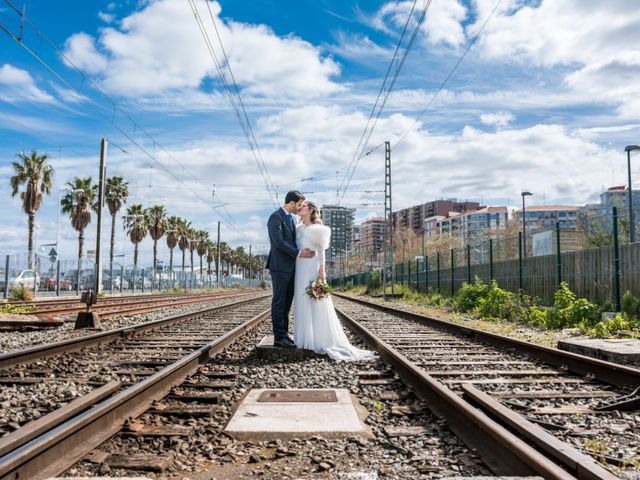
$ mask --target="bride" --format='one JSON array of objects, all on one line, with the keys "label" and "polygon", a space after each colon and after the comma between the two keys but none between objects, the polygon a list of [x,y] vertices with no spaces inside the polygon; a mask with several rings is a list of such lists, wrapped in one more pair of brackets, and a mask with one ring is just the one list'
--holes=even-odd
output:
[{"label": "bride", "polygon": [[330,295],[320,300],[313,300],[307,295],[305,290],[309,283],[318,279],[326,279],[325,268],[325,251],[329,246],[331,231],[329,227],[323,225],[320,218],[318,206],[310,201],[305,201],[298,213],[302,221],[297,225],[296,236],[296,242],[299,249],[308,248],[315,251],[316,255],[311,258],[296,258],[294,301],[294,341],[297,347],[312,350],[320,354],[327,354],[330,358],[340,361],[356,361],[371,360],[375,358],[375,352],[359,349],[351,345],[343,330],[336,313]]}]

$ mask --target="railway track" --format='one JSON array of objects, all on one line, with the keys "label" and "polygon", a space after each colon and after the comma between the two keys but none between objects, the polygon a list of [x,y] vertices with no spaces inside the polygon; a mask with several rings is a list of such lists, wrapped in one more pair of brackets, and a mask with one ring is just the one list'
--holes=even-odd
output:
[{"label": "railway track", "polygon": [[[379,472],[413,479],[422,474],[487,474],[486,468],[499,475],[539,475],[549,479],[597,479],[634,478],[640,433],[637,407],[628,396],[640,383],[640,371],[516,341],[361,300],[342,297],[334,299],[343,322],[380,353],[381,359],[370,365],[341,365],[321,357],[291,360],[263,361],[252,355],[257,340],[268,331],[268,300],[240,300],[233,305],[147,324],[140,330],[120,329],[113,338],[92,336],[80,351],[81,344],[52,346],[48,353],[31,352],[35,357],[0,358],[0,384],[8,388],[65,383],[83,394],[62,408],[42,409],[42,417],[0,438],[0,478],[42,478],[63,472],[72,466],[71,474],[137,474],[145,471],[174,472],[179,476],[206,466],[224,477],[230,464],[236,478],[291,474],[300,479],[330,469],[376,466]],[[348,439],[331,442],[318,438],[285,442],[233,442],[220,433],[236,404],[248,388],[300,388],[347,387],[367,404],[374,435],[372,441]],[[448,436],[449,429],[466,444]]]},{"label": "railway track", "polygon": [[[37,479],[60,473],[122,428],[137,429],[125,423],[129,417],[136,417],[152,407],[166,415],[175,414],[198,415],[198,409],[182,403],[199,396],[168,396],[171,390],[197,371],[200,365],[268,316],[268,297],[262,297],[239,300],[229,304],[91,336],[0,356],[0,383],[3,389],[18,385],[22,387],[62,382],[66,387],[84,391],[84,395],[63,407],[47,411],[46,406],[57,406],[54,398],[42,398],[41,417],[0,438],[0,478],[22,478]],[[198,379],[191,379],[187,384],[193,387],[225,387],[223,377],[200,372]],[[166,397],[174,403],[160,407],[152,402]],[[205,403],[214,397],[200,396]],[[210,406],[203,409],[210,412]]]},{"label": "railway track", "polygon": [[610,469],[633,475],[640,466],[640,425],[638,388],[640,384],[640,370],[534,345],[359,299],[339,295],[336,304],[342,320],[367,340],[431,409],[447,420],[453,429],[468,446],[476,449],[494,472],[539,474],[547,478],[616,478]]},{"label": "railway track", "polygon": [[[216,292],[212,293],[185,294],[173,295],[168,294],[152,295],[146,295],[119,297],[107,297],[99,299],[97,304],[91,308],[100,314],[101,318],[108,319],[123,315],[144,313],[168,307],[174,307],[204,303],[219,298],[246,295],[253,292],[232,293],[226,292]],[[34,311],[25,312],[24,315],[34,315],[43,320],[55,319],[61,316],[75,314],[87,308],[79,299],[65,300],[30,302],[18,302],[11,305],[28,306],[35,307]]]}]

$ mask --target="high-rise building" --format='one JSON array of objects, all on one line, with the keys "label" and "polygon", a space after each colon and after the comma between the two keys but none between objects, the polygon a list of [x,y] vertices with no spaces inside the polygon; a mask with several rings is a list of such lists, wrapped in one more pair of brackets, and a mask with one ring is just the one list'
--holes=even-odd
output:
[{"label": "high-rise building", "polygon": [[386,223],[384,217],[374,217],[363,222],[360,226],[360,240],[358,244],[358,253],[371,261],[376,258],[378,253],[382,252],[384,247],[384,232]]},{"label": "high-rise building", "polygon": [[326,205],[321,208],[321,216],[323,223],[331,228],[331,243],[329,248],[326,253],[326,259],[328,267],[332,267],[334,263],[339,257],[348,253],[352,250],[354,237],[355,213],[357,209],[334,205]]},{"label": "high-rise building", "polygon": [[421,234],[426,228],[425,219],[437,216],[447,217],[452,212],[462,213],[468,211],[477,210],[481,208],[479,202],[460,202],[455,199],[448,199],[446,200],[436,200],[397,211],[392,212],[392,220],[395,231],[405,228],[410,228],[417,234]]}]

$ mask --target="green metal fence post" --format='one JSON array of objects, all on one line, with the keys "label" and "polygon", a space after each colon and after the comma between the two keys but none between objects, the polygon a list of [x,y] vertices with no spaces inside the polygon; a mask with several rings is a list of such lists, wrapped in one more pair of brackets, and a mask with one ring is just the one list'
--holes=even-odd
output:
[{"label": "green metal fence post", "polygon": [[420,260],[416,259],[416,291],[418,292],[420,291],[419,286],[419,261]]},{"label": "green metal fence post", "polygon": [[519,262],[518,261],[519,268],[519,290],[523,290],[523,259],[522,254],[523,256],[522,245],[522,232],[518,232],[518,244]]},{"label": "green metal fence post", "polygon": [[467,244],[466,254],[467,258],[467,283],[470,284],[471,282],[471,260],[470,249],[470,245]]},{"label": "green metal fence post", "polygon": [[560,222],[556,222],[556,267],[557,283],[558,289],[562,281],[561,272],[562,262],[561,251]]},{"label": "green metal fence post", "polygon": [[428,256],[425,255],[424,258],[424,268],[425,286],[425,290],[424,288],[425,293],[428,293],[428,273],[429,269],[428,260]]},{"label": "green metal fence post", "polygon": [[454,279],[454,265],[455,261],[454,254],[454,249],[452,248],[450,253],[451,255],[451,270],[450,268],[451,276],[451,296],[454,296],[455,292]]},{"label": "green metal fence post", "polygon": [[494,278],[494,274],[493,253],[493,239],[489,239],[489,272],[490,282],[492,282]]},{"label": "green metal fence post", "polygon": [[613,253],[614,259],[614,292],[615,298],[616,312],[620,312],[621,308],[620,281],[620,266],[619,249],[618,226],[618,220],[617,207],[614,206],[613,209],[613,245],[614,249]]},{"label": "green metal fence post", "polygon": [[437,252],[437,293],[441,293],[441,273],[440,275],[441,259],[440,252]]}]

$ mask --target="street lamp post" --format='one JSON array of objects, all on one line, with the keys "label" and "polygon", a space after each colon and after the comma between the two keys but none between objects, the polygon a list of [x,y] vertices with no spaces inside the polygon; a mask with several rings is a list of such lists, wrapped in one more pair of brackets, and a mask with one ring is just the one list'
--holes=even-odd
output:
[{"label": "street lamp post", "polygon": [[401,283],[405,284],[404,283],[405,271],[405,264],[406,258],[405,260],[406,246],[408,241],[409,240],[405,238],[403,239],[402,262],[402,278],[403,276]]},{"label": "street lamp post", "polygon": [[636,151],[640,150],[640,146],[636,145],[629,145],[624,148],[627,153],[628,169],[628,207],[629,229],[629,242],[634,244],[635,240],[635,228],[633,210],[632,187],[631,179],[631,175],[630,156],[632,151]]},{"label": "street lamp post", "polygon": [[524,190],[521,194],[522,198],[522,229],[523,253],[523,257],[527,257],[526,240],[526,222],[525,218],[526,214],[525,209],[525,197],[533,195],[532,193]]}]

